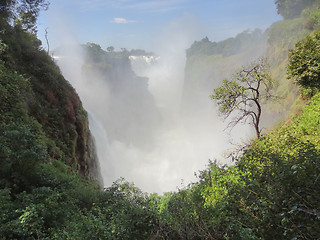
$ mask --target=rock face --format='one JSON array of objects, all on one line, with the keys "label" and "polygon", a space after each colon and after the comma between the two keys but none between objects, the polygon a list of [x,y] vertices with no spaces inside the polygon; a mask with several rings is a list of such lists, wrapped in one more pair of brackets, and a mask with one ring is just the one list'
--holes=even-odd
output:
[{"label": "rock face", "polygon": [[59,69],[51,58],[45,51],[41,49],[41,43],[34,35],[17,28],[13,28],[7,25],[4,30],[0,32],[2,43],[5,47],[5,51],[0,56],[0,60],[6,70],[22,77],[18,84],[16,91],[21,98],[15,100],[20,109],[21,114],[7,111],[6,114],[15,116],[12,121],[21,122],[26,125],[36,125],[36,129],[39,129],[39,137],[46,147],[47,157],[51,162],[57,161],[61,161],[68,165],[70,170],[79,174],[86,178],[96,181],[102,182],[98,160],[95,151],[94,143],[88,125],[88,117],[77,94],[74,89],[64,78],[61,74]]},{"label": "rock face", "polygon": [[237,35],[236,37],[227,39],[219,42],[211,42],[207,37],[199,41],[195,41],[186,52],[187,58],[185,70],[185,77],[182,101],[182,113],[188,115],[188,111],[195,115],[201,115],[204,109],[199,106],[202,106],[209,102],[208,97],[212,93],[213,89],[219,86],[223,79],[230,77],[236,69],[241,67],[242,64],[248,64],[252,61],[264,55],[266,50],[266,34],[257,29],[253,31],[245,31]]},{"label": "rock face", "polygon": [[88,101],[88,109],[95,109],[95,115],[100,119],[106,130],[110,142],[116,141],[148,150],[152,149],[155,134],[161,124],[161,118],[153,97],[148,89],[148,78],[144,77],[138,77],[132,69],[129,53],[125,52],[106,52],[101,49],[99,45],[93,44],[87,44],[84,48],[85,58],[82,70],[82,75],[84,79],[88,94],[88,98],[93,98],[93,95],[101,94]]}]

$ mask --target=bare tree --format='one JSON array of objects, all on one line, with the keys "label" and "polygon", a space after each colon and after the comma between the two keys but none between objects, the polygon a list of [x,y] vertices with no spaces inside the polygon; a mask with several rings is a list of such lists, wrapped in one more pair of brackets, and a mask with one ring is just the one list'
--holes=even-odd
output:
[{"label": "bare tree", "polygon": [[49,55],[50,49],[48,37],[48,28],[46,28],[45,31],[45,37],[47,45],[47,52]]}]

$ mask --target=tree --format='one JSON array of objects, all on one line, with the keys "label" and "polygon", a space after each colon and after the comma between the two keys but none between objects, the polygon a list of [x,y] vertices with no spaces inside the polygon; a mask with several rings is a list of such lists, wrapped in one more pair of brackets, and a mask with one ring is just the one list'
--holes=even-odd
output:
[{"label": "tree", "polygon": [[282,15],[285,19],[296,18],[294,17],[299,17],[303,9],[304,9],[310,6],[317,1],[315,0],[275,0],[275,3],[277,7],[278,14]]},{"label": "tree", "polygon": [[1,167],[0,174],[3,183],[5,181],[7,186],[13,185],[15,189],[24,190],[30,186],[34,181],[39,162],[43,162],[46,160],[47,154],[45,147],[40,138],[35,132],[24,123],[17,124],[9,124],[4,128],[0,137],[0,143],[1,147],[0,154],[0,161]]},{"label": "tree", "polygon": [[107,46],[107,51],[109,52],[113,52],[114,51],[114,47],[113,46],[109,46],[108,48]]},{"label": "tree", "polygon": [[296,83],[302,88],[302,94],[308,97],[312,97],[320,88],[320,31],[308,36],[297,43],[294,49],[290,50],[289,55],[289,63],[287,69],[287,73],[289,78],[293,78]]},{"label": "tree", "polygon": [[15,22],[22,25],[24,29],[32,32],[36,32],[35,24],[40,11],[41,9],[47,10],[50,3],[46,0],[1,0],[0,5],[0,18],[5,18],[9,23]]},{"label": "tree", "polygon": [[260,124],[261,115],[262,111],[261,104],[263,100],[267,100],[271,98],[271,91],[274,86],[274,82],[270,75],[269,68],[266,62],[266,59],[261,59],[247,66],[245,66],[233,75],[230,80],[225,79],[220,87],[214,90],[214,93],[210,96],[212,100],[216,100],[220,112],[224,115],[225,119],[234,113],[238,113],[236,117],[229,123],[228,127],[233,127],[241,122],[245,122],[249,120],[254,126],[257,138],[259,138],[261,133]]}]

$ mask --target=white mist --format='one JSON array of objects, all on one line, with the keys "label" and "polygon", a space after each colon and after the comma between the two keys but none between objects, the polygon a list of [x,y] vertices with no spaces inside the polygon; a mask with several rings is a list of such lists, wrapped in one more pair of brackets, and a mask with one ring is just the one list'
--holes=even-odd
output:
[{"label": "white mist", "polygon": [[[182,183],[187,184],[195,180],[194,172],[204,169],[209,159],[217,159],[225,163],[221,155],[225,151],[231,146],[229,142],[230,136],[223,130],[226,126],[218,116],[214,103],[209,98],[212,89],[207,89],[202,92],[197,92],[198,98],[192,101],[198,110],[194,113],[193,108],[181,110],[184,85],[185,51],[192,43],[196,37],[196,32],[199,27],[196,20],[191,15],[186,15],[174,22],[162,32],[156,45],[160,58],[156,63],[137,71],[137,75],[148,77],[148,88],[154,99],[162,122],[158,130],[153,133],[153,147],[146,149],[136,144],[128,144],[119,140],[109,141],[107,129],[111,127],[106,120],[109,108],[115,109],[126,106],[113,99],[108,85],[99,73],[87,78],[82,74],[84,61],[84,56],[78,43],[68,33],[67,29],[61,28],[61,36],[66,40],[63,44],[67,46],[61,53],[58,62],[64,76],[75,88],[89,114],[90,128],[95,138],[100,162],[102,176],[106,187],[110,186],[112,182],[121,177],[135,184],[144,191],[161,193],[176,190]],[[236,132],[235,136],[244,136],[248,129],[247,127],[240,127]],[[136,109],[118,109],[122,111],[133,111]],[[151,113],[145,112],[146,117]],[[124,129],[116,129],[120,132]],[[135,106],[137,109],[142,106]]]}]

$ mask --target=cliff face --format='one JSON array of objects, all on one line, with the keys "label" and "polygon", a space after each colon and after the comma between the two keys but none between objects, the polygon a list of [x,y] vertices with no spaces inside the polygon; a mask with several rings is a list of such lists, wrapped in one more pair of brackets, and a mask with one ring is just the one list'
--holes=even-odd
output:
[{"label": "cliff face", "polygon": [[133,145],[142,149],[151,150],[154,146],[154,139],[159,128],[162,124],[160,114],[153,97],[149,91],[148,86],[148,78],[137,76],[132,69],[129,57],[129,52],[107,52],[101,49],[99,45],[93,43],[89,43],[83,47],[84,53],[84,61],[82,69],[82,75],[84,82],[82,88],[86,87],[87,97],[86,107],[92,111],[101,122],[106,130],[110,142],[118,141],[128,145]]},{"label": "cliff face", "polygon": [[[3,93],[8,93],[8,88],[14,88],[13,93],[18,96],[10,100],[6,99],[8,106],[17,105],[19,111],[13,112],[12,108],[0,106],[3,115],[0,127],[1,133],[5,132],[7,125],[18,124],[28,125],[32,131],[36,132],[37,138],[40,138],[47,155],[45,158],[51,162],[57,161],[61,161],[68,165],[70,170],[79,174],[85,178],[101,182],[100,170],[93,139],[89,131],[87,115],[77,94],[73,88],[64,78],[61,74],[59,69],[48,54],[41,47],[41,42],[32,34],[28,33],[17,27],[13,27],[3,24],[0,34],[1,44],[1,51],[0,56],[2,80],[1,85]],[[9,76],[7,79],[3,76]],[[9,99],[12,96],[8,94]]]},{"label": "cliff face", "polygon": [[[257,29],[253,31],[245,31],[232,38],[227,39],[219,42],[213,42],[206,38],[199,41],[195,41],[186,52],[187,58],[185,68],[185,75],[182,102],[182,113],[187,117],[194,115],[200,115],[211,110],[213,104],[209,103],[208,96],[212,93],[213,89],[217,88],[225,78],[229,78],[236,69],[241,67],[241,65],[250,63],[253,60],[264,55],[266,48],[266,34]],[[206,105],[206,109],[202,107]]]},{"label": "cliff face", "polygon": [[299,94],[298,90],[292,80],[287,78],[286,69],[289,49],[293,48],[296,42],[308,34],[310,30],[306,29],[303,18],[296,18],[277,22],[264,32],[256,30],[252,32],[246,31],[237,35],[236,37],[219,42],[211,42],[206,38],[200,41],[196,41],[187,51],[187,58],[185,70],[185,81],[182,104],[185,112],[188,111],[184,109],[192,109],[192,112],[201,111],[199,107],[200,101],[208,102],[208,97],[212,92],[216,88],[220,85],[223,79],[228,78],[240,67],[262,57],[266,57],[271,71],[271,76],[278,83],[273,94],[281,98],[281,101],[271,101],[263,105],[263,112],[262,125],[267,126],[284,117],[289,110],[294,107],[294,104]]}]

